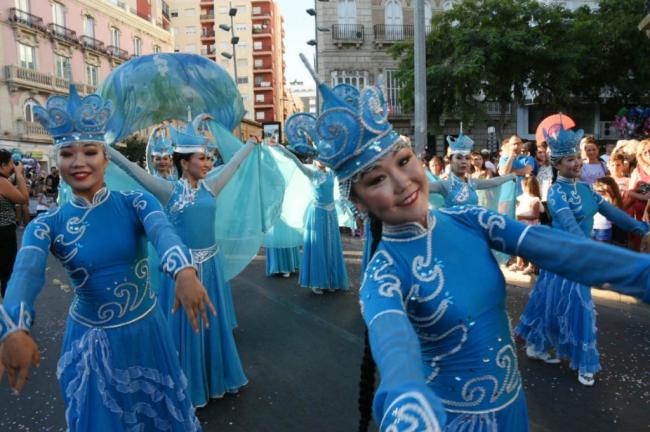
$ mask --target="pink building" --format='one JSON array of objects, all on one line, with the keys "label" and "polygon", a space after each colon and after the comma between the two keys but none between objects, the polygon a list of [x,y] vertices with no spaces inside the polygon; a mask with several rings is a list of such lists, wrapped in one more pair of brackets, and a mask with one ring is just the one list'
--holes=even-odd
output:
[{"label": "pink building", "polygon": [[164,1],[151,2],[136,0],[0,0],[0,58],[4,80],[0,85],[0,142],[0,148],[18,148],[25,153],[29,152],[44,165],[52,165],[51,141],[45,130],[33,118],[31,106],[36,103],[44,105],[48,96],[55,94],[67,94],[70,81],[75,83],[81,95],[92,93],[111,70],[134,56],[159,52],[173,51],[173,40],[169,27],[168,7]]}]

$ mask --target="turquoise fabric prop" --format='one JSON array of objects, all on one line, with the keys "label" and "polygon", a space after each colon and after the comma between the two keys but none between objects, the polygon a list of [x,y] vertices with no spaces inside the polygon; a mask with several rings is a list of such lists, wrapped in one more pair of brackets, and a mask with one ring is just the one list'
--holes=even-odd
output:
[{"label": "turquoise fabric prop", "polygon": [[115,111],[109,123],[106,138],[108,143],[112,144],[133,133],[169,119],[186,120],[188,106],[195,113],[208,113],[228,130],[233,130],[240,122],[244,114],[244,106],[236,85],[228,73],[214,62],[199,55],[179,53],[160,53],[151,55],[139,56],[125,63],[111,72],[98,89],[100,95],[114,103]]}]

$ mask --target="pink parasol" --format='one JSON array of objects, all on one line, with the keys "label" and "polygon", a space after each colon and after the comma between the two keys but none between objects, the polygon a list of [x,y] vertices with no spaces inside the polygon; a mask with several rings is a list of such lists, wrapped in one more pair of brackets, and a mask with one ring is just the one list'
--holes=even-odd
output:
[{"label": "pink parasol", "polygon": [[546,140],[544,136],[544,129],[550,136],[555,136],[559,130],[560,126],[563,126],[564,129],[570,129],[576,126],[576,124],[574,120],[568,116],[559,112],[558,114],[554,114],[547,117],[541,121],[536,130],[536,141],[538,144]]}]

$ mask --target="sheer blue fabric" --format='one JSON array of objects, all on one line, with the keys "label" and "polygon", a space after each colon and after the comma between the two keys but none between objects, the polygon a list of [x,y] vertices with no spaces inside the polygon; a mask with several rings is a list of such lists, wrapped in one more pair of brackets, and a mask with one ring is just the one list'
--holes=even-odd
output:
[{"label": "sheer blue fabric", "polygon": [[212,61],[199,55],[179,53],[159,53],[139,56],[114,69],[102,83],[98,91],[101,96],[113,102],[115,112],[109,123],[106,139],[110,145],[133,133],[169,119],[183,120],[187,118],[188,106],[193,113],[208,113],[228,130],[234,129],[240,122],[244,114],[243,103],[236,85],[228,72]]}]

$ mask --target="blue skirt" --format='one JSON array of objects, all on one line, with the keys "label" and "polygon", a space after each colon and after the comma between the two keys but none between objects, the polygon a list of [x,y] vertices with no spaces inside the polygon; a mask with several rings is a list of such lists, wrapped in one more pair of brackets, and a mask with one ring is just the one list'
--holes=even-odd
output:
[{"label": "blue skirt", "polygon": [[304,235],[303,253],[300,268],[299,284],[303,287],[311,288],[348,290],[349,285],[347,271],[345,265],[340,234],[335,210],[326,208],[312,204],[309,210]]},{"label": "blue skirt", "polygon": [[597,344],[596,311],[592,300],[590,287],[563,278],[547,271],[542,270],[518,325],[514,332],[523,338],[538,351],[545,351],[551,348],[555,348],[558,357],[568,359],[571,368],[578,369],[583,373],[596,373],[601,369]]},{"label": "blue skirt", "polygon": [[300,263],[300,252],[299,247],[294,247],[292,248],[266,248],[266,275],[269,276],[275,274],[296,272],[299,267]]},{"label": "blue skirt", "polygon": [[70,432],[95,431],[118,432],[135,430],[158,431],[197,431],[201,429],[187,392],[187,381],[181,370],[175,348],[162,313],[155,307],[149,314],[135,322],[116,328],[93,328],[80,324],[69,317],[65,331],[61,358],[58,363],[57,372],[64,398],[68,428]]},{"label": "blue skirt", "polygon": [[528,416],[526,399],[522,388],[518,397],[510,404],[500,410],[487,412],[478,414],[468,413],[458,413],[447,411],[447,423],[443,430],[447,432],[528,432]]},{"label": "blue skirt", "polygon": [[[193,330],[184,311],[180,310],[168,316],[168,325],[171,330],[172,338],[178,351],[181,367],[189,382],[188,392],[194,406],[200,407],[206,405],[209,399],[222,397],[226,393],[234,393],[248,383],[239,356],[233,334],[234,316],[230,287],[225,279],[219,253],[198,264],[199,276],[217,312],[216,317],[209,313],[209,330],[202,325],[198,334]],[[162,290],[169,304],[173,304],[174,288],[175,282],[166,276]]]}]

